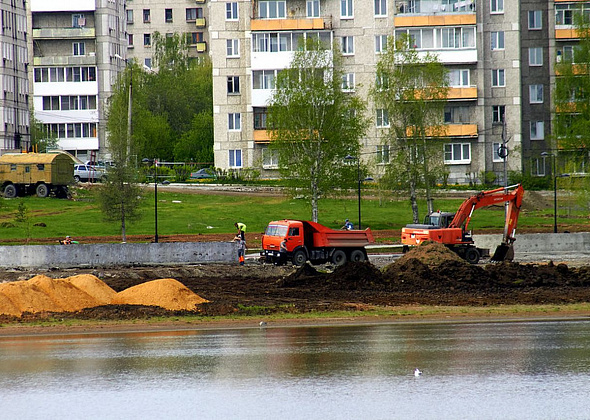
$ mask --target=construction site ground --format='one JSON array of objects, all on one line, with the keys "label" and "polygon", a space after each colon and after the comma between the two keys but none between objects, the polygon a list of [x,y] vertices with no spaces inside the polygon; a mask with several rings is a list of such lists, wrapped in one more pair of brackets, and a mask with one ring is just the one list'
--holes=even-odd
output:
[{"label": "construction site ground", "polygon": [[[249,258],[245,266],[222,264],[144,267],[129,267],[35,270],[0,270],[0,278],[3,282],[29,279],[38,273],[53,278],[62,278],[82,274],[93,274],[117,292],[156,279],[174,278],[209,302],[199,305],[196,313],[204,319],[214,316],[243,315],[299,314],[320,311],[365,311],[370,309],[412,306],[447,306],[471,308],[482,308],[500,305],[557,305],[590,302],[590,261],[572,260],[567,262],[525,263],[468,264],[442,245],[432,243],[421,246],[398,258],[373,256],[372,262],[350,263],[340,267],[326,265],[317,267],[307,265],[300,267],[264,264],[255,258]],[[195,313],[190,311],[170,311],[157,306],[127,305],[105,305],[73,312],[56,313],[26,313],[19,318],[4,315],[0,316],[0,322],[4,328],[27,322],[34,322],[50,318],[105,321],[141,320],[156,317],[174,317]]]}]

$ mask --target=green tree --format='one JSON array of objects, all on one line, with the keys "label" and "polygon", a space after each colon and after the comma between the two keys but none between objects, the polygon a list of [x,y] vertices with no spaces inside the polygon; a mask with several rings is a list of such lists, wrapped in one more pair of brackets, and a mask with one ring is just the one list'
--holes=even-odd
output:
[{"label": "green tree", "polygon": [[572,150],[587,150],[590,146],[590,22],[580,13],[575,13],[574,18],[574,25],[579,37],[579,42],[573,49],[573,54],[567,54],[564,50],[555,66],[557,76],[553,95],[556,115],[553,124],[554,142],[553,149]]},{"label": "green tree", "polygon": [[39,153],[44,153],[48,151],[57,147],[57,137],[51,137],[41,121],[35,118],[34,113],[34,109],[31,108],[30,113],[30,130],[31,142],[32,150]]},{"label": "green tree", "polygon": [[417,191],[420,186],[425,186],[428,206],[428,213],[432,211],[431,187],[444,173],[442,144],[441,139],[447,134],[444,124],[444,109],[448,92],[448,72],[435,55],[419,53],[416,49],[409,47],[409,39],[405,37],[389,37],[387,51],[380,56],[376,71],[376,82],[371,91],[378,117],[381,117],[389,128],[383,130],[382,144],[390,148],[390,154],[393,158],[382,180],[392,188],[406,191],[410,199],[414,223],[419,221],[417,198]]},{"label": "green tree", "polygon": [[296,190],[299,195],[303,193],[310,198],[311,210],[311,220],[318,222],[318,202],[320,198],[330,194],[340,187],[346,186],[357,177],[357,165],[347,163],[345,157],[349,155],[360,157],[360,139],[366,133],[367,121],[364,114],[366,106],[357,96],[342,90],[342,60],[337,48],[331,49],[317,40],[309,39],[294,55],[291,65],[277,76],[275,89],[268,111],[268,125],[272,139],[270,147],[278,152],[279,172]]},{"label": "green tree", "polygon": [[212,144],[210,140],[213,138],[213,120],[210,111],[204,111],[194,116],[190,130],[183,133],[180,139],[176,144],[174,148],[174,155],[177,160],[186,161],[192,161],[198,163],[206,163],[213,162],[214,158]]},{"label": "green tree", "polygon": [[141,71],[134,62],[130,62],[125,71],[121,73],[114,87],[112,95],[109,100],[107,121],[108,143],[108,149],[114,164],[108,171],[106,180],[98,189],[97,198],[106,221],[120,221],[122,241],[126,243],[126,226],[128,221],[136,219],[139,215],[141,189],[137,183],[137,165],[136,160],[130,157],[136,156],[136,148],[133,141],[133,135],[129,138],[128,123],[128,107],[135,104],[129,104],[129,83],[133,80],[133,86],[137,86],[141,76]]}]

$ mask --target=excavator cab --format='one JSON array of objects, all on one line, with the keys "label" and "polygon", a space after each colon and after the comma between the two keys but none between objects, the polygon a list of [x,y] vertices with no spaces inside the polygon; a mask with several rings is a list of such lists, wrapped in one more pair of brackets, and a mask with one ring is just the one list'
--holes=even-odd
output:
[{"label": "excavator cab", "polygon": [[447,228],[454,217],[455,213],[437,211],[425,216],[424,223],[426,225],[430,225],[435,226],[441,228]]}]

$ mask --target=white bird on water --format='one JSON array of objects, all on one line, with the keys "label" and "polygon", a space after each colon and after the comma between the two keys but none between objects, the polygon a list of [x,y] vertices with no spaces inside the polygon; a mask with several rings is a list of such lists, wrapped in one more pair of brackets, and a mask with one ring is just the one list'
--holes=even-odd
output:
[{"label": "white bird on water", "polygon": [[267,323],[265,321],[261,321],[259,324],[260,327],[263,328],[267,326]]},{"label": "white bird on water", "polygon": [[415,368],[414,372],[414,376],[417,377],[421,376],[422,375],[422,371],[421,371],[417,368]]}]

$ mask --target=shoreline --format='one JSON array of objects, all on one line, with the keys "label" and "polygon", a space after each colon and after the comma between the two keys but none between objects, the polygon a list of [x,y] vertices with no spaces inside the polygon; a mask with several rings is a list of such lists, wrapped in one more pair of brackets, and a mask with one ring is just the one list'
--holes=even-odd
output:
[{"label": "shoreline", "polygon": [[[323,327],[332,326],[392,324],[407,325],[412,324],[469,323],[549,322],[590,320],[590,308],[575,309],[567,308],[567,305],[552,305],[548,307],[540,305],[508,305],[504,306],[481,308],[477,307],[402,307],[391,310],[391,314],[372,314],[361,315],[357,312],[353,312],[348,316],[309,316],[304,314],[292,317],[260,316],[253,316],[237,319],[226,318],[220,319],[192,318],[160,320],[101,321],[69,320],[67,326],[59,321],[46,321],[45,325],[25,324],[20,325],[12,323],[0,325],[0,340],[11,337],[75,335],[163,333],[171,332],[263,328],[267,329],[297,327]],[[267,324],[259,326],[262,321]],[[400,311],[407,312],[400,315]]]}]

